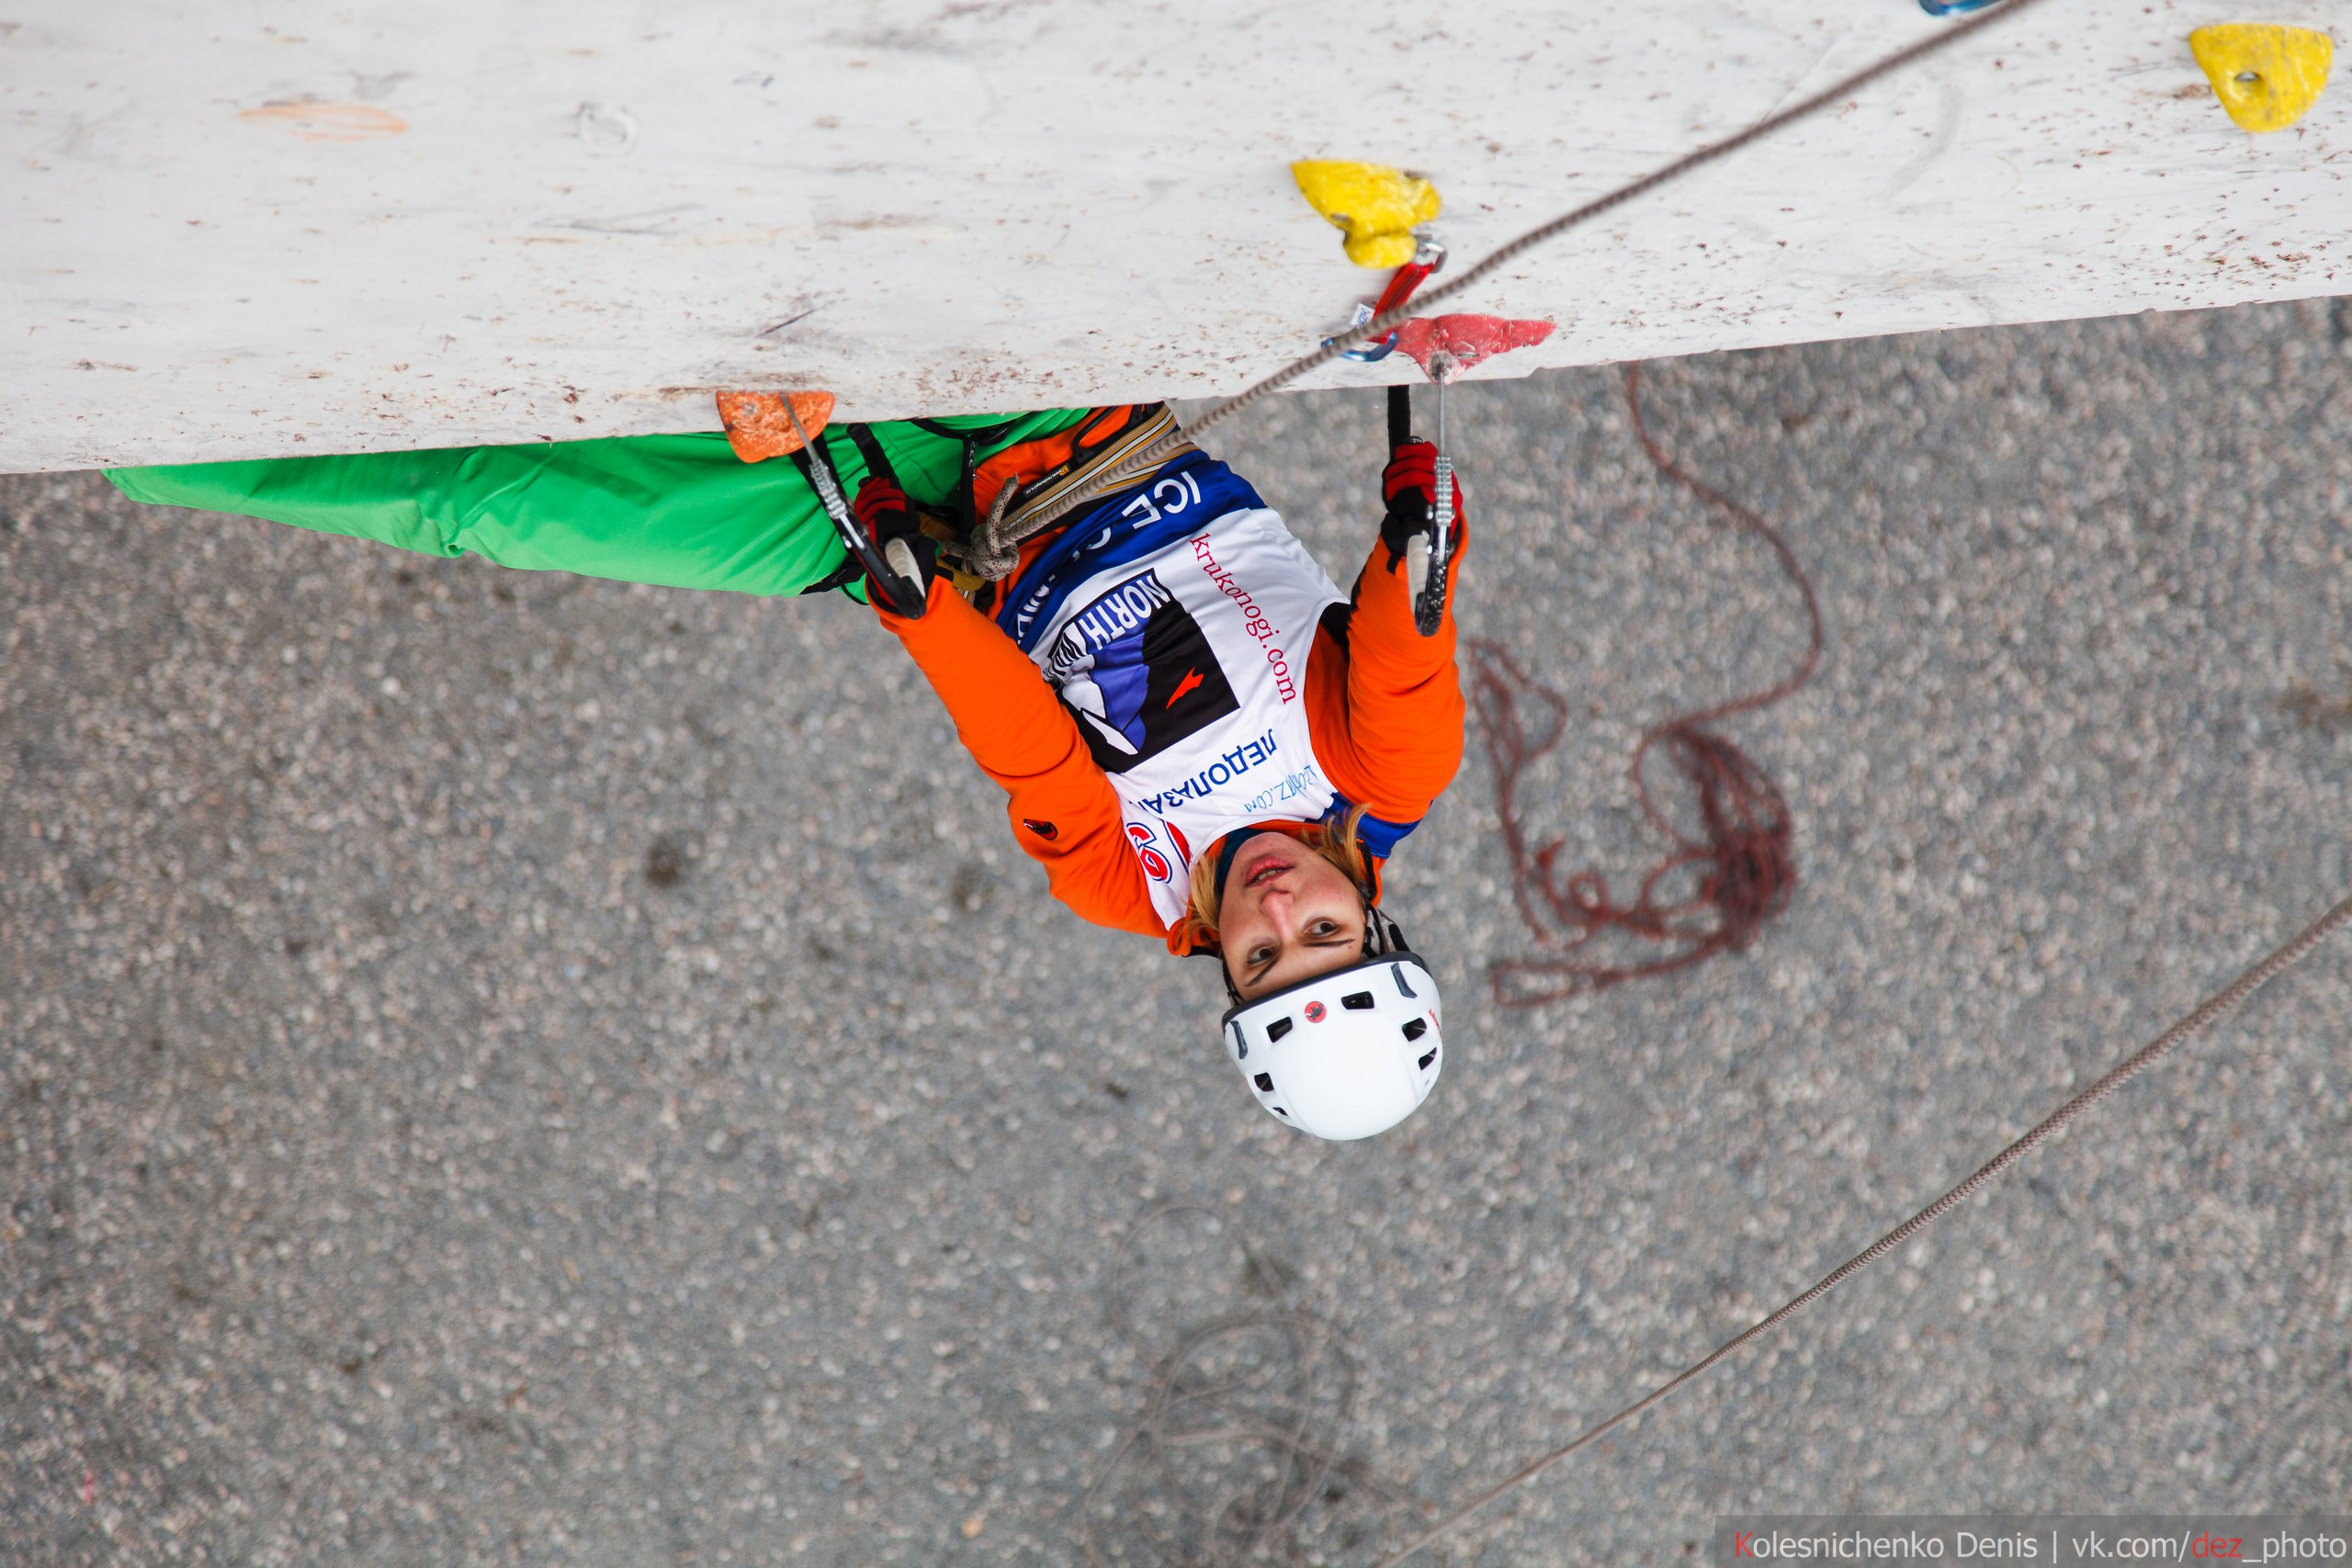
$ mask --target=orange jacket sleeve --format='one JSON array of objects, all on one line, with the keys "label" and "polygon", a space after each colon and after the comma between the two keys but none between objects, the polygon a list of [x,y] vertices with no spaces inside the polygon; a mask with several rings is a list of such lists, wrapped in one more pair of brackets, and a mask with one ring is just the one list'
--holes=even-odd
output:
[{"label": "orange jacket sleeve", "polygon": [[1456,631],[1452,603],[1469,541],[1464,534],[1454,555],[1444,617],[1435,637],[1421,637],[1414,627],[1410,593],[1402,566],[1389,568],[1385,547],[1376,540],[1356,583],[1349,610],[1327,615],[1310,655],[1306,684],[1310,734],[1317,759],[1340,794],[1384,820],[1408,825],[1420,819],[1457,773],[1463,752],[1464,704],[1455,662]]},{"label": "orange jacket sleeve", "polygon": [[1037,669],[1001,629],[954,592],[944,578],[933,581],[925,615],[912,622],[877,611],[883,624],[899,636],[948,710],[961,741],[985,773],[1011,795],[1008,812],[1020,848],[1045,867],[1053,897],[1089,922],[1159,938],[1166,931],[1150,902],[1143,871],[1126,839],[1121,805],[1110,781],[1091,757],[1076,722]]}]

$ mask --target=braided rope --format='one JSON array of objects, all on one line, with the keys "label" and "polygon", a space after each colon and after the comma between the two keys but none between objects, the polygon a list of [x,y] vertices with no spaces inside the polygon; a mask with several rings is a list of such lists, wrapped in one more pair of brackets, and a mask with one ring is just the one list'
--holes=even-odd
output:
[{"label": "braided rope", "polygon": [[985,519],[975,530],[966,551],[969,570],[988,581],[1001,581],[1012,576],[1018,566],[1019,546],[1030,534],[1018,531],[1007,534],[1004,524],[1009,505],[1018,487],[1018,479],[1008,479],[999,491]]},{"label": "braided rope", "polygon": [[[1083,467],[1056,481],[1074,485],[1066,492],[1057,492],[1047,484],[1024,501],[1016,493],[1023,487],[1011,478],[999,490],[986,518],[978,523],[963,552],[969,570],[987,581],[1002,581],[1017,570],[1021,545],[1079,506],[1122,490],[1177,456],[1197,450],[1185,436],[1171,412],[1162,405],[1137,424],[1119,433]],[[1151,438],[1142,451],[1159,454],[1146,462],[1125,450],[1156,426],[1165,427],[1166,435]]]},{"label": "braided rope", "polygon": [[1179,447],[1295,380],[1331,363],[1360,344],[1385,335],[1430,307],[1464,292],[1526,253],[1679,177],[1742,149],[1842,100],[1869,85],[1972,37],[1980,30],[2043,1],[2003,0],[1997,6],[1890,54],[1797,103],[1516,237],[1446,283],[1422,289],[1416,298],[1326,341],[1323,345],[1206,411],[1199,419],[1116,464],[1085,486],[1022,520],[1007,544],[1017,544],[1080,505],[1110,494],[1148,473]]},{"label": "braided rope", "polygon": [[1811,1287],[1634,1403],[1624,1407],[1469,1500],[1375,1565],[1392,1568],[1448,1533],[1490,1504],[1664,1399],[1752,1342],[1781,1325],[1848,1280],[1880,1260],[2040,1146],[2089,1109],[2245,999],[2247,996],[2306,956],[2318,943],[2352,919],[2352,897],[2346,897],[2072,1099],[1947,1192],[1829,1272]]}]

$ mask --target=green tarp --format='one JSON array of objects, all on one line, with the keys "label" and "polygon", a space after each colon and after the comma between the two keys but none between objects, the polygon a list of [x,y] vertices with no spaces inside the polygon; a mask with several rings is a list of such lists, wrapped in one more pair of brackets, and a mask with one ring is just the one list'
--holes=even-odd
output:
[{"label": "green tarp", "polygon": [[[124,493],[141,502],[243,514],[447,558],[469,553],[510,568],[556,570],[650,584],[773,595],[797,593],[832,575],[847,558],[811,487],[788,457],[745,464],[716,433],[109,469],[107,474]],[[1088,409],[1060,409],[1021,414],[875,423],[868,428],[910,497],[949,507],[963,471],[966,435],[982,435],[976,457],[1063,430],[1085,419]],[[866,465],[844,430],[832,426],[819,438],[853,496]]]}]

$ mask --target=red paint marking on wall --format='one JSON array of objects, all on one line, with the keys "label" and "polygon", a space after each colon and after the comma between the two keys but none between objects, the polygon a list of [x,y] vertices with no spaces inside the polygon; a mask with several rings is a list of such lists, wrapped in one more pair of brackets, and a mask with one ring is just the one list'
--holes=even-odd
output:
[{"label": "red paint marking on wall", "polygon": [[96,1491],[96,1478],[94,1472],[85,1471],[83,1480],[83,1500],[85,1506],[94,1505]]},{"label": "red paint marking on wall", "polygon": [[1409,320],[1397,330],[1397,347],[1434,379],[1430,358],[1439,353],[1452,356],[1459,367],[1450,375],[1467,369],[1486,358],[1544,342],[1555,328],[1552,321],[1537,320],[1515,320],[1488,315],[1458,314]]}]

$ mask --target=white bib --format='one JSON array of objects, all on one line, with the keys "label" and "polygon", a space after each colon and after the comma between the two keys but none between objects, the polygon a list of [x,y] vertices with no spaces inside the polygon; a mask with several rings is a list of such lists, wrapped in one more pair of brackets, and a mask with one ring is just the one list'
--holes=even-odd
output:
[{"label": "white bib", "polygon": [[1227,511],[1148,556],[1105,569],[1069,590],[1031,647],[1031,657],[1068,703],[1124,805],[1125,830],[1145,874],[1154,909],[1171,927],[1184,913],[1191,863],[1223,834],[1253,822],[1319,820],[1334,804],[1335,792],[1314,758],[1305,705],[1306,670],[1322,611],[1346,597],[1270,509]]}]

